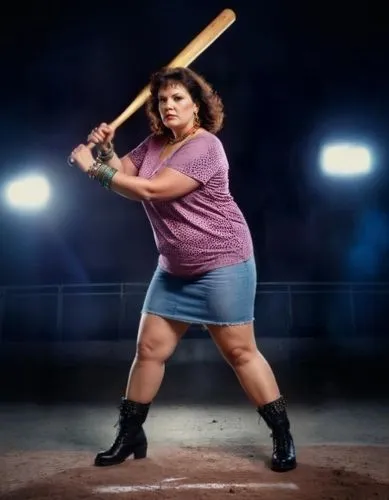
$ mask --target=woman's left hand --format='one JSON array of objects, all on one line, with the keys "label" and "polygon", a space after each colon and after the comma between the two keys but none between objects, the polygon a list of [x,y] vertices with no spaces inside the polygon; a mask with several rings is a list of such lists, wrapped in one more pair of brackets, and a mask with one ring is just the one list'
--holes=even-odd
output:
[{"label": "woman's left hand", "polygon": [[84,144],[81,144],[75,148],[71,153],[70,157],[73,161],[82,171],[86,173],[93,164],[95,160],[90,149]]}]

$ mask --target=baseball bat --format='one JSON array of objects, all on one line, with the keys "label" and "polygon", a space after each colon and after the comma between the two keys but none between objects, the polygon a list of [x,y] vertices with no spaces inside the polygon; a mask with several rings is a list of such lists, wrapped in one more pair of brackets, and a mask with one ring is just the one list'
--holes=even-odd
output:
[{"label": "baseball bat", "polygon": [[[230,9],[225,9],[211,22],[166,66],[171,67],[187,67],[196,59],[222,34],[236,21],[236,15],[234,11]],[[138,94],[126,109],[115,119],[109,124],[114,130],[124,123],[130,117],[145,103],[150,94],[150,86],[148,83]],[[86,145],[92,150],[95,145],[93,142]],[[71,159],[68,160],[73,163]]]},{"label": "baseball bat", "polygon": [[[236,19],[235,11],[226,8],[192,40],[168,65],[168,67],[187,67],[205,51]],[[149,95],[150,86],[146,85],[131,103],[115,120],[110,123],[110,126],[115,129],[122,124],[145,103]]]}]

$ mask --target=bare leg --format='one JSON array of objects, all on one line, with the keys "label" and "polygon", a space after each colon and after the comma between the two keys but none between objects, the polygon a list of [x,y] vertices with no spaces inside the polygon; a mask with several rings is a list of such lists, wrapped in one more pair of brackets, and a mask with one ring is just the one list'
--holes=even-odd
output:
[{"label": "bare leg", "polygon": [[276,471],[286,471],[296,468],[296,455],[284,398],[280,394],[279,389],[272,370],[268,363],[258,350],[256,346],[253,324],[222,326],[208,326],[210,333],[221,352],[234,370],[242,386],[249,398],[257,407],[257,411],[261,415],[272,432],[273,446],[272,463],[271,468]]},{"label": "bare leg", "polygon": [[165,370],[165,362],[173,353],[182,336],[186,331],[189,325],[181,322],[166,319],[150,314],[142,316],[139,328],[136,354],[130,370],[126,391],[126,398],[139,403],[150,403],[156,395],[162,382]]},{"label": "bare leg", "polygon": [[139,327],[136,354],[129,374],[125,397],[122,400],[120,407],[118,432],[114,442],[109,449],[98,453],[95,458],[95,465],[100,466],[116,465],[126,460],[129,456],[133,455],[135,459],[145,458],[147,454],[148,442],[143,426],[148,414],[149,408],[160,387],[164,374],[165,362],[173,353],[181,337],[189,326],[185,324],[164,319],[158,316],[146,314],[142,316]]},{"label": "bare leg", "polygon": [[255,340],[253,324],[223,326],[207,325],[208,330],[223,356],[231,366],[236,374],[241,385],[250,399],[257,407],[273,401],[277,399],[280,395],[279,389],[271,367],[263,356],[258,350]]}]

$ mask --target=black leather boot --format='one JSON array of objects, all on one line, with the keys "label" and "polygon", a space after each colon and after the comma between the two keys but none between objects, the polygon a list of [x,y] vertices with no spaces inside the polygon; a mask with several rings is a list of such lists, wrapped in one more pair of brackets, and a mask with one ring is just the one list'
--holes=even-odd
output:
[{"label": "black leather boot", "polygon": [[138,403],[122,398],[120,409],[119,420],[117,424],[119,428],[114,443],[108,450],[98,453],[95,459],[95,466],[106,466],[119,464],[125,461],[129,456],[134,455],[134,459],[141,459],[146,457],[147,451],[147,439],[142,426],[146,419],[148,412],[151,403],[147,404]]},{"label": "black leather boot", "polygon": [[295,468],[297,464],[296,455],[293,439],[290,430],[290,423],[287,415],[286,406],[286,401],[282,395],[278,399],[263,406],[257,408],[257,411],[264,420],[267,425],[272,431],[273,445],[272,463],[271,467],[273,471],[281,472],[288,471]]}]

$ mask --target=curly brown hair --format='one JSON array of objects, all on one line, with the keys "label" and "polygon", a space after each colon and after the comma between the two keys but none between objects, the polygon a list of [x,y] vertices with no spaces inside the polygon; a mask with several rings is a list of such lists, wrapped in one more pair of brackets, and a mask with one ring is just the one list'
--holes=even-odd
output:
[{"label": "curly brown hair", "polygon": [[223,103],[221,99],[208,82],[204,78],[194,71],[188,68],[182,67],[171,68],[166,67],[152,74],[150,81],[150,88],[151,94],[146,102],[146,113],[153,133],[160,136],[167,136],[172,135],[170,131],[162,122],[159,111],[159,104],[158,93],[160,89],[165,87],[173,82],[182,84],[190,94],[193,100],[197,105],[199,109],[198,116],[202,127],[212,133],[216,133],[222,128],[224,119]]}]

